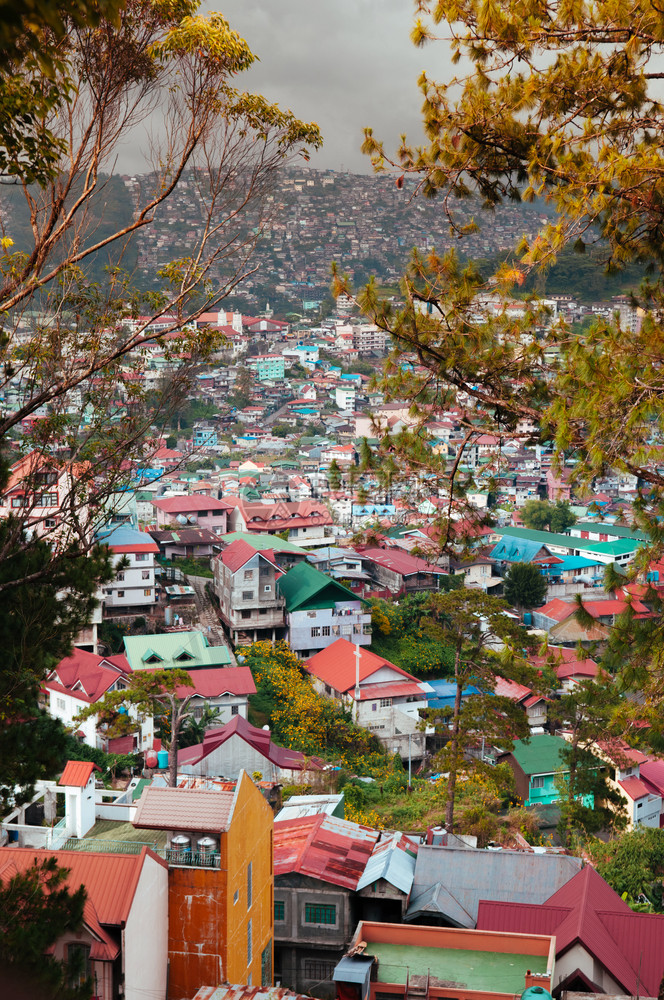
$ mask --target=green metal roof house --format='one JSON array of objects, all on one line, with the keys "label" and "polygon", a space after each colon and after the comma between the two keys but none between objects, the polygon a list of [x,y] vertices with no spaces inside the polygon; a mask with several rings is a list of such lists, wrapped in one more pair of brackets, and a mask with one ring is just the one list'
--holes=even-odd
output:
[{"label": "green metal roof house", "polygon": [[189,671],[204,668],[226,667],[231,665],[230,655],[226,646],[210,646],[205,636],[200,631],[191,631],[151,635],[131,636],[124,637],[125,654],[132,670],[177,668]]},{"label": "green metal roof house", "polygon": [[[565,739],[545,733],[532,735],[527,743],[522,740],[516,740],[512,751],[499,755],[498,762],[506,762],[511,766],[515,776],[517,794],[522,800],[525,806],[554,803],[560,800],[560,792],[556,780],[557,776],[563,775],[568,771],[563,752],[569,745]],[[594,797],[589,795],[584,797],[583,804],[591,808],[594,804]],[[597,759],[597,768],[604,767],[603,763]]]},{"label": "green metal roof house", "polygon": [[340,638],[345,638],[356,645],[369,645],[371,641],[371,615],[362,607],[366,603],[344,585],[317,570],[309,562],[301,562],[278,580],[277,589],[285,600],[289,645],[300,656],[306,658],[327,647]]}]

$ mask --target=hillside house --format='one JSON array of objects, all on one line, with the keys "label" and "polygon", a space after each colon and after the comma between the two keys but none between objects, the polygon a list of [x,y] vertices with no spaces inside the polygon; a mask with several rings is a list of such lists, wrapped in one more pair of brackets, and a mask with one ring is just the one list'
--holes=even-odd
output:
[{"label": "hillside house", "polygon": [[364,602],[345,586],[316,569],[308,562],[301,562],[278,579],[277,590],[284,603],[289,645],[298,656],[306,658],[334,643],[341,636],[358,645],[368,646],[371,642],[371,613],[364,607]]}]

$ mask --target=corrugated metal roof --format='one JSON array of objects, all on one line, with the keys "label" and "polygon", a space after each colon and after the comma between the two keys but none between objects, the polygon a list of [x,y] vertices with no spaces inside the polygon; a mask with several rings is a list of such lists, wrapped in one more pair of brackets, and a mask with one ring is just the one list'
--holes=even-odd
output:
[{"label": "corrugated metal roof", "polygon": [[298,872],[349,889],[356,889],[379,835],[378,831],[348,821],[325,815],[275,822],[274,829],[274,876],[291,872]]},{"label": "corrugated metal roof", "polygon": [[[505,850],[497,852],[425,845],[420,845],[418,852],[410,903],[406,917],[412,919],[419,915],[418,897],[439,884],[453,898],[455,907],[460,906],[470,917],[473,923],[461,926],[473,926],[477,918],[479,900],[492,899],[541,904],[578,872],[582,864],[580,859],[565,855],[557,855]],[[439,896],[436,906],[437,912],[446,913],[445,900]]]},{"label": "corrugated metal roof", "polygon": [[358,890],[372,884],[380,879],[384,879],[405,895],[409,894],[413,883],[418,845],[399,832],[395,832],[392,836],[375,844],[371,856],[366,865],[365,870],[357,885]]},{"label": "corrugated metal roof", "polygon": [[481,902],[477,925],[479,929],[509,931],[520,933],[555,933],[557,957],[578,942],[600,963],[629,995],[656,995],[664,972],[664,915],[634,913],[591,866],[587,866],[549,898],[543,906],[525,905],[512,902]]},{"label": "corrugated metal roof", "polygon": [[309,998],[283,987],[264,986],[248,987],[250,986],[225,984],[218,986],[201,986],[192,1000],[309,1000]]},{"label": "corrugated metal roof", "polygon": [[66,884],[76,890],[80,884],[85,885],[89,899],[93,905],[100,923],[105,926],[119,926],[128,919],[136,888],[147,854],[159,864],[166,867],[166,863],[145,848],[138,855],[83,852],[79,851],[36,852],[33,848],[14,848],[0,852],[0,882],[18,871],[26,871],[34,862],[37,854],[40,858],[55,857],[59,865],[70,870]]},{"label": "corrugated metal roof", "polygon": [[92,762],[84,761],[68,761],[58,782],[59,785],[73,787],[85,787],[94,769],[100,772],[100,768]]},{"label": "corrugated metal roof", "polygon": [[152,786],[145,790],[139,802],[133,824],[137,828],[168,830],[182,830],[218,832],[227,831],[235,793],[215,790],[181,788],[160,788]]},{"label": "corrugated metal roof", "polygon": [[333,815],[343,802],[343,793],[324,795],[311,795],[291,796],[275,818],[276,822],[308,817],[321,814]]}]

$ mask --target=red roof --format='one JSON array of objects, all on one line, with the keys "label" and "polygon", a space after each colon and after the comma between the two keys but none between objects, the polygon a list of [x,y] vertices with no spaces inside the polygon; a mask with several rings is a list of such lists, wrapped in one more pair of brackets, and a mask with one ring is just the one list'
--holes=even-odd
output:
[{"label": "red roof", "polygon": [[637,777],[632,776],[618,782],[621,787],[626,793],[630,799],[634,801],[646,797],[651,794],[650,790],[644,782]]},{"label": "red roof", "polygon": [[659,794],[664,796],[664,760],[650,759],[640,765],[639,771],[641,779],[645,781],[648,787],[653,794]]},{"label": "red roof", "polygon": [[176,689],[177,696],[181,699],[192,695],[192,694],[207,698],[216,697],[226,694],[237,696],[255,694],[256,688],[251,671],[249,667],[213,667],[209,668],[197,668],[190,671],[190,676],[195,687],[183,686]]},{"label": "red roof", "polygon": [[43,686],[49,690],[70,694],[78,700],[88,703],[92,703],[100,699],[123,674],[131,674],[131,668],[123,654],[111,657],[105,657],[83,650],[75,648],[70,656],[62,660],[52,672]]},{"label": "red roof", "polygon": [[609,973],[629,995],[657,995],[664,970],[664,915],[635,913],[591,866],[587,865],[542,905],[480,901],[476,929],[518,933],[554,934],[556,938],[556,958],[579,942]]},{"label": "red roof", "polygon": [[168,498],[162,498],[152,501],[153,506],[166,513],[179,513],[196,512],[202,510],[220,511],[230,510],[233,508],[225,501],[205,496],[195,495],[193,496],[180,496]]},{"label": "red roof", "polygon": [[360,700],[363,701],[380,698],[387,698],[407,696],[415,696],[421,699],[426,698],[426,694],[423,690],[421,683],[417,681],[409,682],[405,680],[394,683],[382,683],[362,685],[360,689]]},{"label": "red roof", "polygon": [[276,562],[273,550],[269,549],[263,550],[257,550],[249,543],[242,539],[237,539],[225,548],[219,557],[224,565],[233,573],[238,570],[257,554],[276,566]]},{"label": "red roof", "polygon": [[318,815],[274,822],[274,876],[295,872],[342,887],[354,890],[364,871],[373,849],[380,835],[378,831],[327,815]]},{"label": "red roof", "polygon": [[367,548],[362,551],[362,556],[374,563],[404,576],[412,575],[418,573],[445,575],[445,571],[440,567],[429,563],[404,551],[395,549],[386,550],[378,548]]},{"label": "red roof", "polygon": [[[595,601],[584,601],[583,607],[594,619],[601,616],[618,615],[624,613],[629,605],[623,600],[610,599]],[[577,611],[577,603],[569,602],[558,597],[539,608],[535,609],[537,613],[542,614],[559,622],[564,621]],[[634,599],[630,602],[632,610],[636,613],[647,614],[650,610],[641,602]]]},{"label": "red roof", "polygon": [[[300,752],[280,747],[272,742],[270,731],[252,726],[248,721],[238,714],[226,725],[206,731],[203,743],[181,750],[178,754],[178,765],[192,765],[198,763],[230,739],[233,735],[237,735],[255,750],[280,768],[294,770],[302,770],[307,762],[310,768],[313,761]],[[319,769],[323,763],[314,758],[314,769]]]},{"label": "red roof", "polygon": [[85,787],[94,769],[100,772],[100,768],[96,764],[86,761],[68,761],[58,782],[59,785],[73,787]]},{"label": "red roof", "polygon": [[[356,646],[344,638],[339,638],[333,643],[310,658],[306,664],[307,670],[326,684],[343,693],[354,688],[356,677]],[[416,678],[384,658],[363,647],[359,647],[359,673],[360,683],[385,668],[396,676],[383,678],[387,681],[398,682],[400,676],[410,682],[417,682]]]},{"label": "red roof", "polygon": [[23,872],[34,863],[37,854],[41,858],[55,857],[59,865],[70,870],[66,883],[73,891],[83,884],[100,922],[104,926],[124,926],[129,916],[138,882],[147,856],[166,869],[168,864],[144,846],[139,854],[131,855],[61,850],[53,853],[46,851],[36,851],[32,848],[14,848],[0,852],[0,880],[4,881],[17,871]]},{"label": "red roof", "polygon": [[646,762],[649,758],[642,751],[632,748],[623,740],[619,738],[613,738],[609,740],[597,740],[597,746],[602,752],[607,757],[614,763],[623,768],[629,766]]},{"label": "red roof", "polygon": [[516,702],[519,702],[533,694],[531,689],[514,681],[500,677],[495,677],[495,683],[494,694],[500,697],[505,697]]}]

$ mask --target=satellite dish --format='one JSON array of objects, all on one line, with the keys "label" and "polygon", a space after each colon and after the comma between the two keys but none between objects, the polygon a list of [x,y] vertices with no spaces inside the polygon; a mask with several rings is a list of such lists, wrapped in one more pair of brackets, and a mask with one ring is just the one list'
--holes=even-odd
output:
[{"label": "satellite dish", "polygon": [[177,522],[182,525],[186,525],[187,523],[187,518],[186,516],[182,514],[178,514],[176,518]]}]

